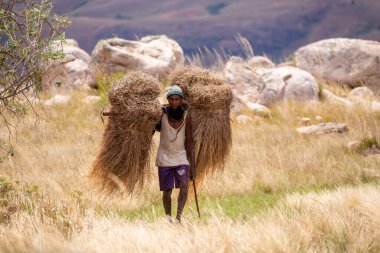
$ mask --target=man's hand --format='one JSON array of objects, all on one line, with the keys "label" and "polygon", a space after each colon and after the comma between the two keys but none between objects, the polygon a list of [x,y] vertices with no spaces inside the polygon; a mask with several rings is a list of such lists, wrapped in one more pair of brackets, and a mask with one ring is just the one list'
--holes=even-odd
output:
[{"label": "man's hand", "polygon": [[191,181],[194,181],[196,176],[196,172],[194,166],[190,166],[190,172],[189,170],[190,174],[189,177]]}]

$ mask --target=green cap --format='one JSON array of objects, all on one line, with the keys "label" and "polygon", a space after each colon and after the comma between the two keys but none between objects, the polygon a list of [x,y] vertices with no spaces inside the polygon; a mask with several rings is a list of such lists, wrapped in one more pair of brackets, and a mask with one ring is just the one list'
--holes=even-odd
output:
[{"label": "green cap", "polygon": [[169,98],[169,97],[173,95],[177,95],[181,97],[182,98],[184,98],[184,95],[181,88],[180,87],[176,85],[172,85],[169,89],[166,96],[168,100]]}]

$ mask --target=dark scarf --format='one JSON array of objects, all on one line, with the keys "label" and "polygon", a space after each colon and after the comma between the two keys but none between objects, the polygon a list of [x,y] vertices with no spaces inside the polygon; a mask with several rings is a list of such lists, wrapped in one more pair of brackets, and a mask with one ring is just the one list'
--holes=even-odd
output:
[{"label": "dark scarf", "polygon": [[168,116],[169,116],[171,121],[181,121],[183,117],[184,111],[184,109],[180,106],[176,109],[171,108],[173,107],[168,106],[167,109]]}]

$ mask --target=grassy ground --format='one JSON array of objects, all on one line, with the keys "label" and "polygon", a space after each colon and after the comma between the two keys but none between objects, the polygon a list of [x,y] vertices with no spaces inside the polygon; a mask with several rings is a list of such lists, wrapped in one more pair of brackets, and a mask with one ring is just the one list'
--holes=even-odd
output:
[{"label": "grassy ground", "polygon": [[[171,224],[164,219],[160,199],[156,170],[152,163],[151,178],[140,196],[116,198],[112,199],[99,195],[88,181],[87,174],[99,146],[104,126],[99,116],[102,106],[80,102],[86,93],[73,94],[70,104],[39,110],[42,119],[37,122],[30,112],[18,129],[18,139],[14,156],[6,158],[0,165],[0,252],[126,252],[148,252],[177,251],[180,246],[183,252],[310,252],[378,252],[380,248],[380,215],[380,159],[379,155],[364,156],[348,149],[348,141],[370,138],[380,141],[380,115],[359,106],[350,109],[326,103],[306,104],[287,103],[274,107],[270,115],[257,115],[247,110],[243,113],[253,118],[248,124],[239,124],[233,114],[233,149],[224,173],[207,178],[205,184],[199,189],[202,219],[198,220],[194,200],[185,209],[183,226]],[[313,123],[320,123],[315,116],[321,116],[324,122],[330,121],[348,123],[348,133],[316,136],[303,136],[297,133],[296,128],[302,126],[300,118],[309,117]]]}]

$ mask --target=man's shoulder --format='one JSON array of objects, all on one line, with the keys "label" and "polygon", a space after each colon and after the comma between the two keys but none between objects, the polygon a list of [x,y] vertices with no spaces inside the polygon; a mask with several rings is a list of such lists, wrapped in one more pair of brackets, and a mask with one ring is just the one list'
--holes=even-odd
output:
[{"label": "man's shoulder", "polygon": [[162,109],[163,113],[167,113],[167,112],[169,105],[168,104],[163,104],[161,107],[161,111]]}]

